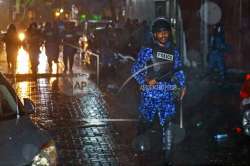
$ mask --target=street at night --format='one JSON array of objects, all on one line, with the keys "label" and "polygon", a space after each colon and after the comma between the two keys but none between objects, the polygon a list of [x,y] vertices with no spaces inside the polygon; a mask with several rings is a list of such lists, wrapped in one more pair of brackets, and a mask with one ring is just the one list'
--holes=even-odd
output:
[{"label": "street at night", "polygon": [[[250,3],[246,0],[230,1],[207,0],[191,3],[175,0],[154,1],[120,0],[106,0],[102,2],[74,1],[61,0],[29,1],[10,0],[5,2],[0,0],[0,19],[4,18],[0,26],[0,160],[0,166],[30,165],[35,166],[86,166],[168,166],[225,165],[250,165],[250,74],[248,50],[249,46],[249,38],[250,14],[248,10]],[[228,12],[236,7],[238,12]],[[8,16],[3,17],[7,10]]]}]

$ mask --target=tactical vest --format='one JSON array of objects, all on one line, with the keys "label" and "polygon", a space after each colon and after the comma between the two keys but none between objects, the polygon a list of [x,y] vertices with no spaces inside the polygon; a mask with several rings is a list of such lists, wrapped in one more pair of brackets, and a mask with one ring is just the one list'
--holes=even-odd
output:
[{"label": "tactical vest", "polygon": [[153,55],[151,59],[147,63],[147,68],[148,66],[147,73],[147,79],[154,79],[157,81],[161,81],[165,82],[170,81],[171,77],[172,78],[174,71],[174,53],[173,48],[171,45],[169,48],[161,47],[157,44],[153,44],[153,48],[152,46],[153,51]]}]

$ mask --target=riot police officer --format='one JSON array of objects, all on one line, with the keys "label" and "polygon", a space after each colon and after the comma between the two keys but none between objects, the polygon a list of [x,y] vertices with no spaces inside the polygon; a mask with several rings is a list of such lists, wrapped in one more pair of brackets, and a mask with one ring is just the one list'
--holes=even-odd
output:
[{"label": "riot police officer", "polygon": [[[66,24],[65,29],[63,36],[63,55],[64,69],[64,73],[65,75],[68,70],[72,75],[73,71],[72,69],[73,67],[74,61],[74,57],[77,52],[78,44],[78,40],[77,36],[74,31],[75,27],[73,23],[73,22]],[[69,63],[69,68],[68,65],[68,61]]]},{"label": "riot police officer", "polygon": [[225,52],[229,51],[229,48],[225,41],[224,28],[222,24],[220,23],[219,23],[214,26],[213,32],[210,38],[209,44],[209,48],[210,50],[208,56],[208,65],[209,71],[210,73],[216,70],[218,70],[220,80],[224,80],[225,75],[226,71],[225,64],[224,56]]},{"label": "riot police officer", "polygon": [[14,24],[10,24],[8,27],[7,32],[4,37],[3,40],[5,43],[6,48],[6,52],[7,58],[8,68],[11,72],[15,72],[17,55],[19,46],[18,36],[15,25]]},{"label": "riot police officer", "polygon": [[176,113],[176,100],[182,99],[185,93],[185,77],[184,72],[182,68],[182,62],[180,54],[178,50],[175,46],[172,40],[171,36],[171,25],[167,19],[161,17],[156,19],[153,23],[152,27],[152,31],[154,40],[153,43],[140,49],[137,59],[132,68],[132,73],[135,79],[138,83],[140,87],[141,100],[139,108],[141,123],[147,126],[152,126],[156,123],[160,124],[160,128],[162,133],[162,142],[164,146],[163,149],[165,153],[165,158],[167,161],[170,159],[172,148],[173,133],[172,132],[172,119]]},{"label": "riot police officer", "polygon": [[45,47],[46,51],[47,59],[49,66],[49,70],[52,71],[52,61],[55,61],[53,62],[58,63],[59,54],[59,50],[60,40],[59,33],[56,26],[51,26],[53,25],[49,22],[47,22],[45,28],[44,35],[45,43]]},{"label": "riot police officer", "polygon": [[26,43],[27,45],[30,58],[31,66],[32,73],[36,75],[37,73],[37,72],[39,61],[40,48],[42,43],[42,36],[40,31],[36,22],[34,22],[29,25],[29,26],[26,33],[27,38],[26,39]]}]

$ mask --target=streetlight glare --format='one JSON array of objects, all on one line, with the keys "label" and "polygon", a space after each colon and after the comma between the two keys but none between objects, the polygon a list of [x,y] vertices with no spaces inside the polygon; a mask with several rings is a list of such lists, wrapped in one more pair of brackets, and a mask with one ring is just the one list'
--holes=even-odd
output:
[{"label": "streetlight glare", "polygon": [[56,11],[55,14],[56,17],[59,17],[60,16],[60,12]]},{"label": "streetlight glare", "polygon": [[23,32],[19,32],[18,37],[20,41],[24,41],[25,37],[25,34]]},{"label": "streetlight glare", "polygon": [[65,12],[64,11],[64,9],[62,8],[58,11],[61,13]]}]

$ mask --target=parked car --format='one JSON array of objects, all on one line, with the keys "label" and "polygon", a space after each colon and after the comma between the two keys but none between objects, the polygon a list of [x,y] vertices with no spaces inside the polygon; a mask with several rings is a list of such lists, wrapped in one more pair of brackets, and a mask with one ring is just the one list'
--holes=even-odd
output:
[{"label": "parked car", "polygon": [[9,83],[5,77],[0,72],[0,147],[0,165],[12,166],[25,165],[56,165],[57,158],[57,154],[56,150],[55,143],[46,131],[38,128],[30,119],[29,114],[34,113],[35,109],[33,102],[27,98],[24,99],[24,105],[20,100],[14,90]]}]

